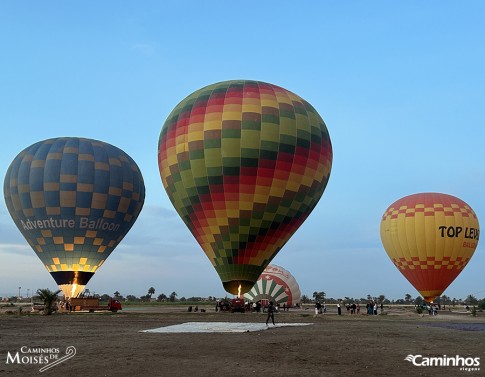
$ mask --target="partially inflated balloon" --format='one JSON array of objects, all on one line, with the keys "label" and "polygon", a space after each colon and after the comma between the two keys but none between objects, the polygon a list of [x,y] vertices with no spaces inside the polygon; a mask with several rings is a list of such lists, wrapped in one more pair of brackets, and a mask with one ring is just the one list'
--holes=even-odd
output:
[{"label": "partially inflated balloon", "polygon": [[249,292],[244,295],[244,297],[252,302],[256,302],[260,300],[265,299],[281,305],[285,304],[289,307],[292,307],[300,303],[300,297],[301,293],[297,282],[293,275],[282,267],[270,264],[265,269],[259,278],[257,282]]},{"label": "partially inflated balloon", "polygon": [[131,157],[117,147],[100,141],[73,137],[63,137],[38,142],[23,150],[13,161],[7,171],[4,183],[4,195],[8,209],[15,223],[23,235],[62,290],[66,297],[73,297],[77,295],[131,228],[143,206],[145,194],[144,182],[138,167]]},{"label": "partially inflated balloon", "polygon": [[251,289],[264,269],[309,215],[323,194],[330,174],[332,159],[332,148],[328,132],[323,120],[310,104],[292,92],[271,84],[255,81],[227,81],[205,87],[188,96],[171,112],[161,131],[158,154],[159,169],[164,186],[173,205],[212,263],[228,292],[237,294],[239,285],[243,294]]},{"label": "partially inflated balloon", "polygon": [[440,296],[460,273],[470,260],[477,246],[479,238],[479,223],[476,215],[469,205],[463,201],[451,195],[436,193],[421,193],[405,197],[390,205],[383,215],[380,228],[381,239],[384,247],[391,260],[400,271],[428,302],[432,302],[436,297]]}]

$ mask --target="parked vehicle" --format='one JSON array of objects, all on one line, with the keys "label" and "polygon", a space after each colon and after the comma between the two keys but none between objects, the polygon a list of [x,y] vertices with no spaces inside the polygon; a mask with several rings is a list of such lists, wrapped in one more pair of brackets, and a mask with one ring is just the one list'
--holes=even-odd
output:
[{"label": "parked vehicle", "polygon": [[246,307],[245,303],[243,299],[238,297],[231,300],[231,311],[232,313],[236,312],[240,312],[244,313],[246,311]]},{"label": "parked vehicle", "polygon": [[122,308],[120,301],[116,299],[110,298],[107,305],[101,305],[99,299],[100,298],[84,297],[79,298],[70,298],[65,304],[65,309],[72,312],[87,311],[91,312],[98,311],[107,311],[116,312],[123,309]]}]

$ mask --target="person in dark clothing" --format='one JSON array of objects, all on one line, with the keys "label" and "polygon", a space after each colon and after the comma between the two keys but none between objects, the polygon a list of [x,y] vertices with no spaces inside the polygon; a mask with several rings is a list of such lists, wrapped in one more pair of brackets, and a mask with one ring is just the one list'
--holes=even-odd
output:
[{"label": "person in dark clothing", "polygon": [[272,323],[274,326],[275,324],[274,315],[275,307],[273,303],[274,302],[270,302],[268,307],[267,309],[268,315],[266,320],[266,324],[267,326],[270,319],[271,317]]}]

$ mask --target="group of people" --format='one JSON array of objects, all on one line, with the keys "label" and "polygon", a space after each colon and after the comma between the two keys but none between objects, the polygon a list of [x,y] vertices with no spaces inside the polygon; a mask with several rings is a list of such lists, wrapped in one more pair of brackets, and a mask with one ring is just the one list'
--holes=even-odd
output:
[{"label": "group of people", "polygon": [[225,300],[221,300],[216,302],[215,310],[216,312],[221,311],[221,312],[226,311],[230,311],[231,306],[230,305],[229,301]]},{"label": "group of people", "polygon": [[237,300],[237,303],[232,302],[235,300],[230,301],[228,300],[221,300],[216,302],[215,311],[218,312],[234,311],[234,306],[237,305],[238,309],[242,309],[237,311],[249,311],[251,307],[249,303],[242,300]]},{"label": "group of people", "polygon": [[[263,305],[261,301],[256,301],[258,302],[250,303],[246,302],[244,303],[247,309],[246,311],[260,312],[262,311],[267,313],[266,324],[268,326],[270,322],[275,326],[275,320],[274,313],[280,311],[280,307],[278,303],[275,304],[272,300],[267,305]],[[225,300],[221,300],[216,303],[215,311],[231,311],[231,303]],[[289,306],[285,303],[283,303],[282,308],[283,311],[289,311]],[[189,308],[189,313],[193,310],[191,306]],[[198,310],[197,306],[194,311]]]},{"label": "group of people", "polygon": [[323,304],[318,301],[315,304],[315,315],[321,314],[325,314],[327,309],[324,302]]},{"label": "group of people", "polygon": [[[257,300],[259,301],[253,302],[244,302],[245,311],[258,312],[264,312],[264,313],[268,312],[272,302]],[[234,303],[228,300],[220,300],[216,302],[215,311],[218,312],[232,311]],[[273,312],[286,311],[290,311],[290,306],[285,303],[281,305],[273,302],[272,307]],[[192,309],[188,311],[192,311]],[[296,306],[299,307],[299,305]]]},{"label": "group of people", "polygon": [[[366,303],[366,311],[367,315],[378,315],[379,304],[375,301],[371,301]],[[352,315],[356,314],[360,314],[360,303],[355,303],[349,304],[348,302],[345,306],[348,314]],[[321,305],[318,301],[315,305],[315,314],[321,314],[322,312],[320,305],[323,309],[324,314],[326,310],[325,304]],[[342,315],[342,308],[343,304],[339,302],[337,305],[337,311],[338,315]],[[381,314],[383,311],[383,305],[381,302],[380,306]]]},{"label": "group of people", "polygon": [[[195,306],[193,309],[192,306],[189,306],[188,308],[188,312],[198,312],[199,310],[198,306]],[[205,312],[206,310],[204,309],[200,309],[201,312]]]},{"label": "group of people", "polygon": [[347,313],[352,315],[355,314],[360,314],[360,304],[358,303],[353,303],[351,304],[346,304],[346,307]]},{"label": "group of people", "polygon": [[[254,308],[256,309],[252,311],[260,312],[262,307],[263,312],[267,312],[272,302],[270,302],[266,305],[262,305],[260,300],[259,302],[253,303],[253,310]],[[281,306],[277,303],[273,303],[274,308],[274,312],[287,311],[289,311],[290,306],[289,306],[285,303]]]},{"label": "group of people", "polygon": [[[367,313],[369,315],[377,315],[379,306],[377,302],[373,301],[366,303]],[[381,314],[383,311],[383,303],[381,303],[380,306]]]}]

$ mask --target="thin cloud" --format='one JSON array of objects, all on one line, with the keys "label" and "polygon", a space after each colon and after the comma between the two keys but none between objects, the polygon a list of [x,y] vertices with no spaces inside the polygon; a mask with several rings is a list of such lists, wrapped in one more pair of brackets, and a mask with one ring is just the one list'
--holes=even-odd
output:
[{"label": "thin cloud", "polygon": [[147,56],[151,56],[155,54],[156,50],[155,45],[147,43],[140,43],[132,45],[132,50],[139,52],[144,55]]}]

